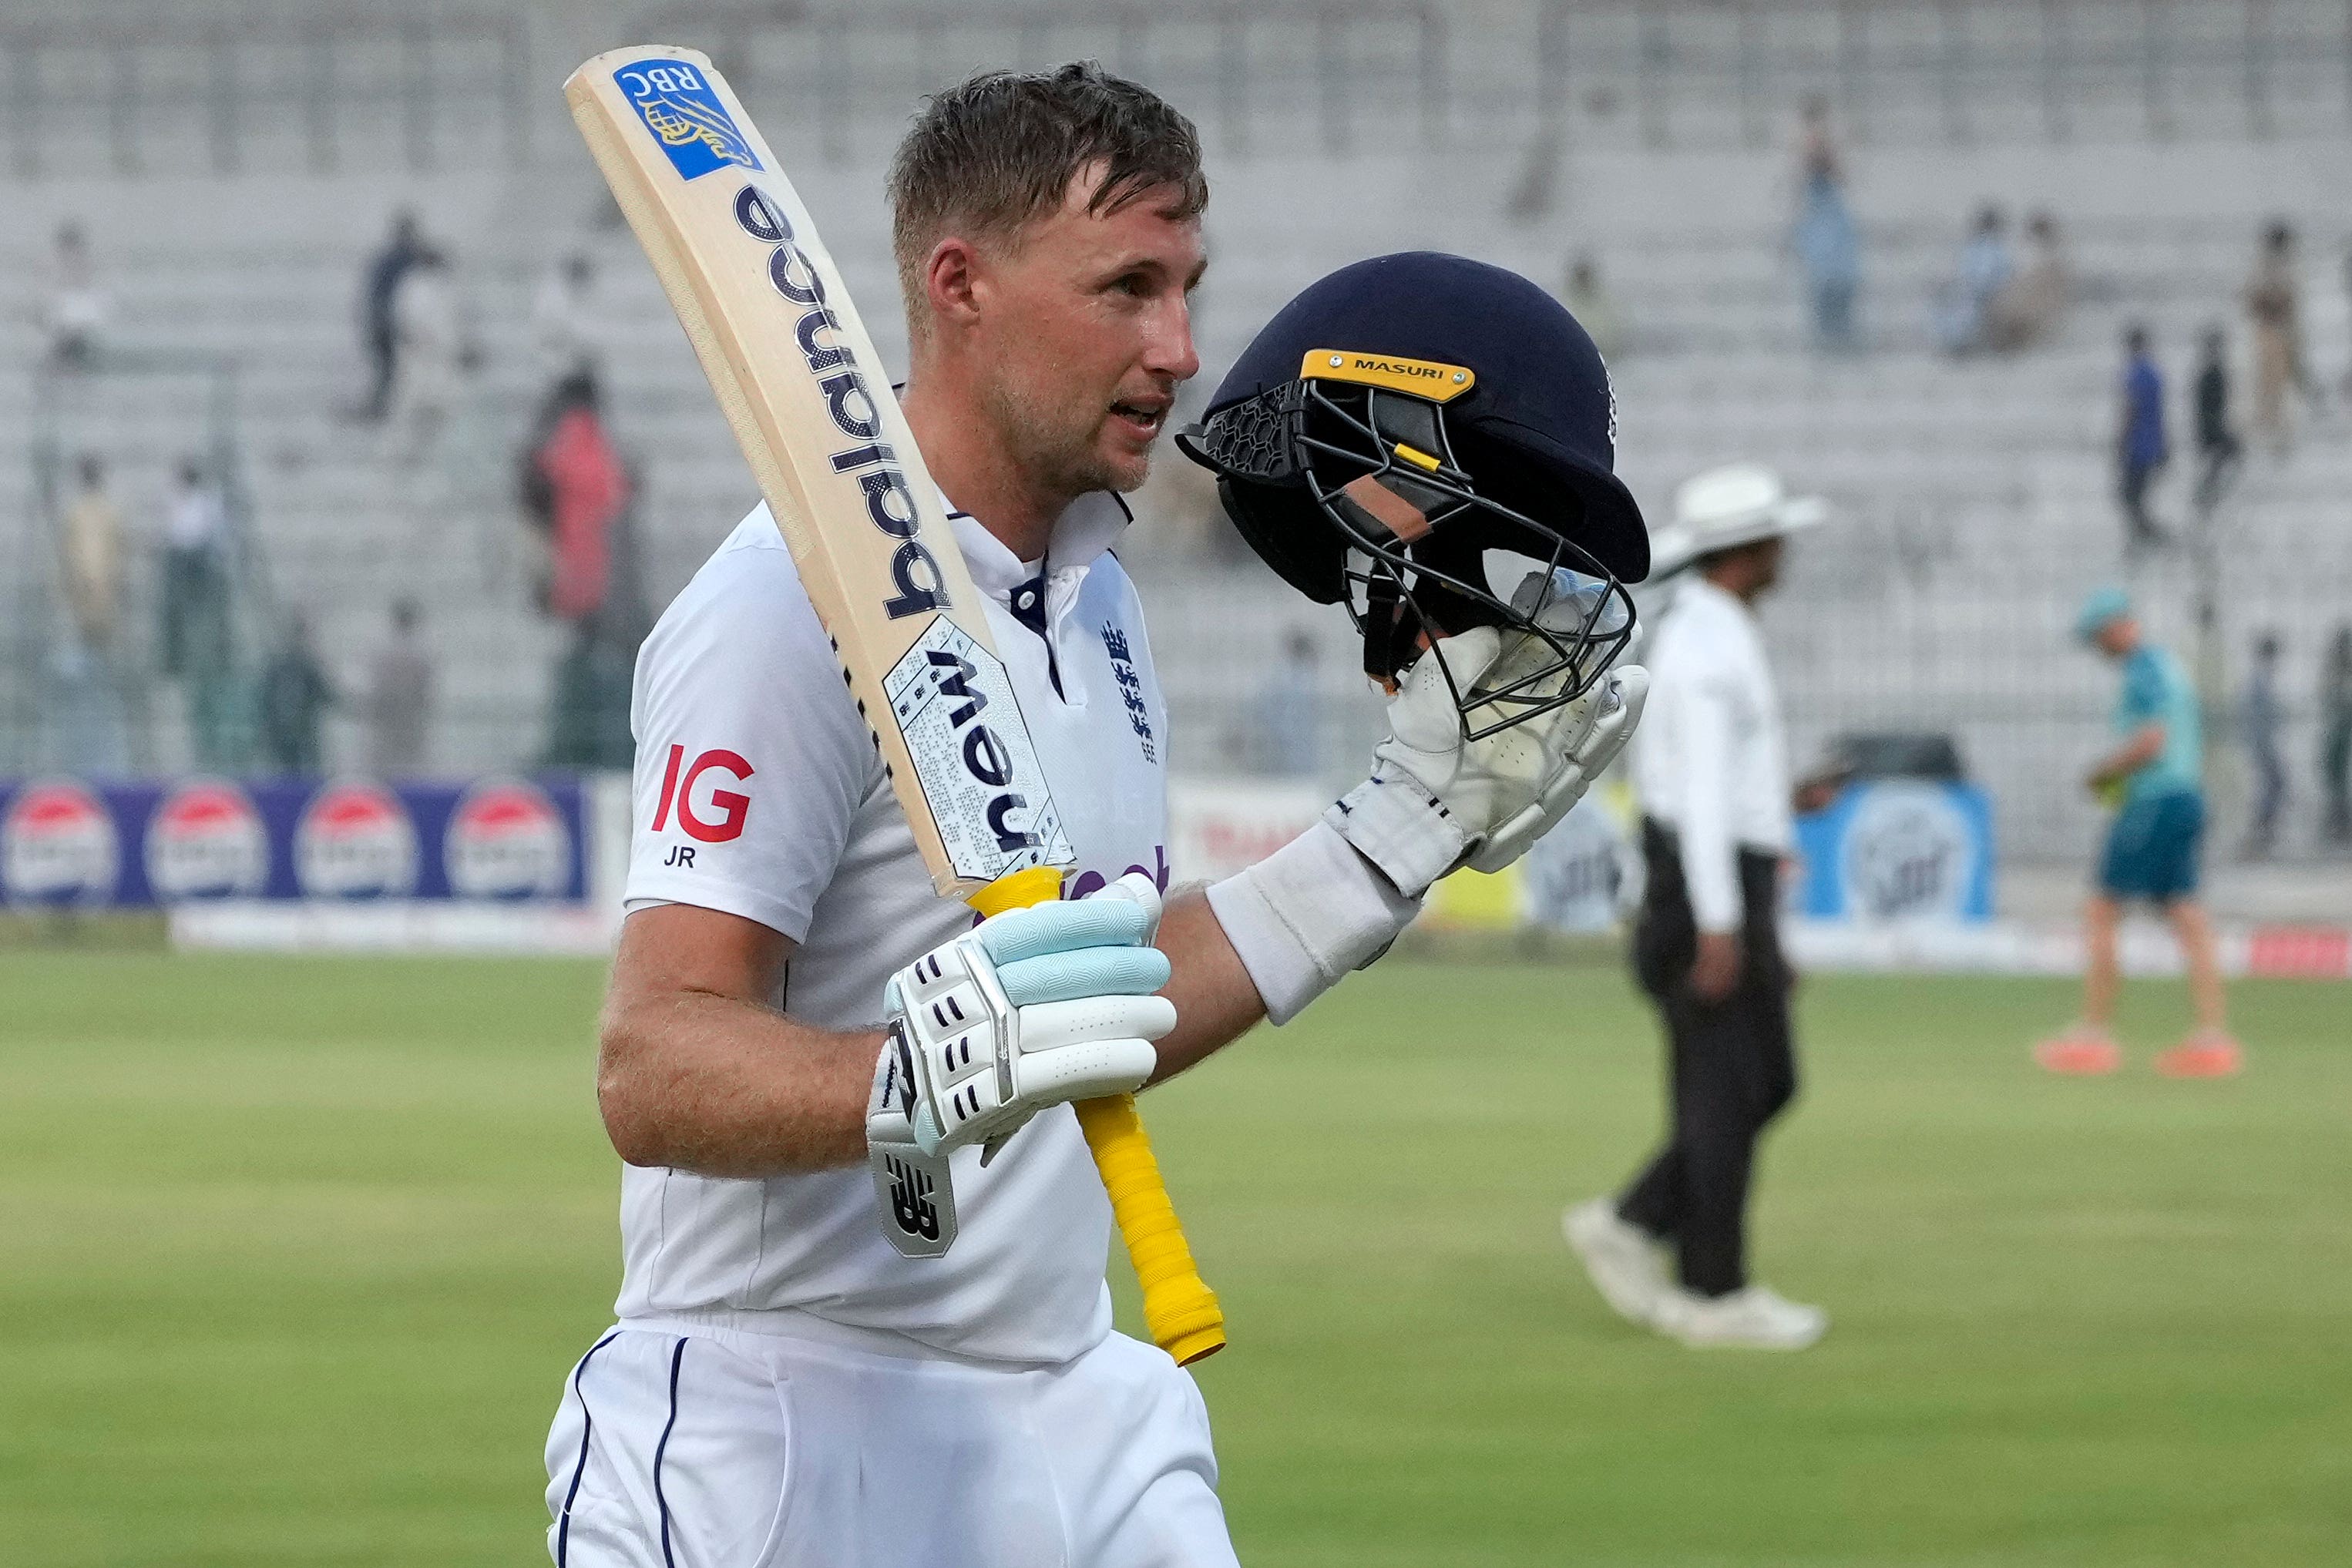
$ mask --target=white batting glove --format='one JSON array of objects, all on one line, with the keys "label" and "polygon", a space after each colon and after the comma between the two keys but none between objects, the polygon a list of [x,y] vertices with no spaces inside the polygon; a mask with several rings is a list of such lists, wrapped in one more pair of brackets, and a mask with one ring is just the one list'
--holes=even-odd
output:
[{"label": "white batting glove", "polygon": [[[1637,665],[1612,672],[1571,703],[1532,716],[1476,741],[1467,740],[1454,694],[1506,685],[1521,660],[1552,656],[1540,638],[1484,627],[1438,641],[1405,671],[1389,707],[1390,736],[1376,747],[1372,776],[1331,808],[1325,819],[1405,895],[1419,898],[1434,881],[1465,865],[1488,873],[1507,867],[1560,820],[1622,749],[1639,719],[1649,685],[1647,672]],[[1472,709],[1473,725],[1491,723],[1504,716],[1489,705]]]},{"label": "white batting glove", "polygon": [[895,1143],[908,1134],[925,1155],[1009,1136],[1040,1110],[1054,1104],[1136,1090],[1158,1066],[1154,1042],[1173,1030],[1177,1016],[1172,1003],[1154,994],[1171,977],[1167,957],[1150,946],[1161,904],[1151,878],[1132,873],[1089,899],[1007,911],[934,950],[894,976],[885,992],[891,1033],[879,1060],[868,1125],[869,1145]]}]

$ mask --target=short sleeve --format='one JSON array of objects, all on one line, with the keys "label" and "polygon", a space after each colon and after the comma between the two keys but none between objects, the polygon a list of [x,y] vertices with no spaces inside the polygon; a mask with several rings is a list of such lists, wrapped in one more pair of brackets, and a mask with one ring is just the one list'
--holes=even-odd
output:
[{"label": "short sleeve", "polygon": [[856,813],[882,774],[872,738],[845,688],[838,664],[781,539],[762,543],[758,529],[774,532],[761,511],[718,553],[672,604],[639,652],[631,722],[637,741],[627,903],[679,902],[758,921],[798,943],[805,939],[813,908],[841,859]]},{"label": "short sleeve", "polygon": [[2133,727],[2163,718],[2167,708],[2167,683],[2162,666],[2156,658],[2145,651],[2127,664],[2119,703],[2119,713],[2125,727]]}]

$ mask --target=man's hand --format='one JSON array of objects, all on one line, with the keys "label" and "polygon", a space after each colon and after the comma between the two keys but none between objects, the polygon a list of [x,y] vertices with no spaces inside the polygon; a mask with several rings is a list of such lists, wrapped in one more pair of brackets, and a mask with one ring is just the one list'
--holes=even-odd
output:
[{"label": "man's hand", "polygon": [[1688,977],[1693,992],[1703,1001],[1717,1004],[1730,996],[1739,982],[1744,956],[1742,938],[1737,932],[1700,932],[1695,958]]},{"label": "man's hand", "polygon": [[1136,1090],[1159,1065],[1153,1043],[1176,1026],[1174,1004],[1152,994],[1167,984],[1171,971],[1165,956],[1150,946],[1160,902],[1149,878],[1132,873],[1091,899],[1008,911],[929,953],[894,976],[885,992],[891,1033],[877,1065],[877,1100],[869,1119],[869,1140],[910,1124],[914,1141],[927,1155],[1008,1136],[1040,1110],[1053,1104]]},{"label": "man's hand", "polygon": [[2099,761],[2085,777],[2086,786],[2095,795],[2121,781],[2161,756],[2168,737],[2165,725],[2152,722],[2134,732],[2124,744]]},{"label": "man's hand", "polygon": [[1797,783],[1791,792],[1791,806],[1798,814],[1811,814],[1828,809],[1855,775],[1851,765],[1843,765],[1813,775]]},{"label": "man's hand", "polygon": [[[1434,881],[1463,865],[1488,873],[1507,867],[1562,818],[1624,746],[1639,718],[1648,687],[1647,671],[1634,665],[1609,674],[1577,700],[1468,741],[1454,692],[1476,690],[1507,656],[1504,632],[1487,626],[1439,641],[1405,672],[1389,708],[1390,736],[1378,745],[1372,777],[1343,799],[1325,818],[1404,894],[1419,898]],[[1501,716],[1488,704],[1473,709],[1475,722],[1490,723]]]}]

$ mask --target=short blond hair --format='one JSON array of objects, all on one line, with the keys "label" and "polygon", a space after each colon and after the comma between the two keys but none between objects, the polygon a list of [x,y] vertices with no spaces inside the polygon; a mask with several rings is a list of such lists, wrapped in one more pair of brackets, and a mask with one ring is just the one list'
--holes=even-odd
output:
[{"label": "short blond hair", "polygon": [[1150,193],[1164,193],[1171,216],[1194,218],[1205,208],[1209,196],[1197,131],[1190,120],[1146,87],[1105,72],[1097,62],[1081,60],[1037,73],[987,72],[931,97],[897,151],[888,177],[894,254],[911,323],[919,330],[923,268],[939,239],[954,231],[980,239],[1007,239],[1064,201],[1073,180],[1090,166],[1102,165],[1102,178],[1089,197],[1089,211],[1108,214]]}]

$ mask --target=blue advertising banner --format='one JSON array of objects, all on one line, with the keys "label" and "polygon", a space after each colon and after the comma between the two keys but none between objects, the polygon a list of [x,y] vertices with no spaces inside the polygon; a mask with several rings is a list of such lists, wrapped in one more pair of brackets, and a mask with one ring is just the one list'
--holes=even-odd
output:
[{"label": "blue advertising banner", "polygon": [[1916,779],[1885,779],[1848,786],[1828,809],[1800,818],[1796,829],[1802,873],[1795,889],[1795,912],[1812,918],[1873,921],[1923,917],[1977,922],[1991,919],[1994,849],[1990,800],[1983,789],[1971,784]]},{"label": "blue advertising banner", "polygon": [[582,901],[587,897],[586,809],[583,782],[572,775],[385,784],[361,779],[181,779],[93,782],[61,777],[0,781],[0,905],[141,908],[205,900]]}]

